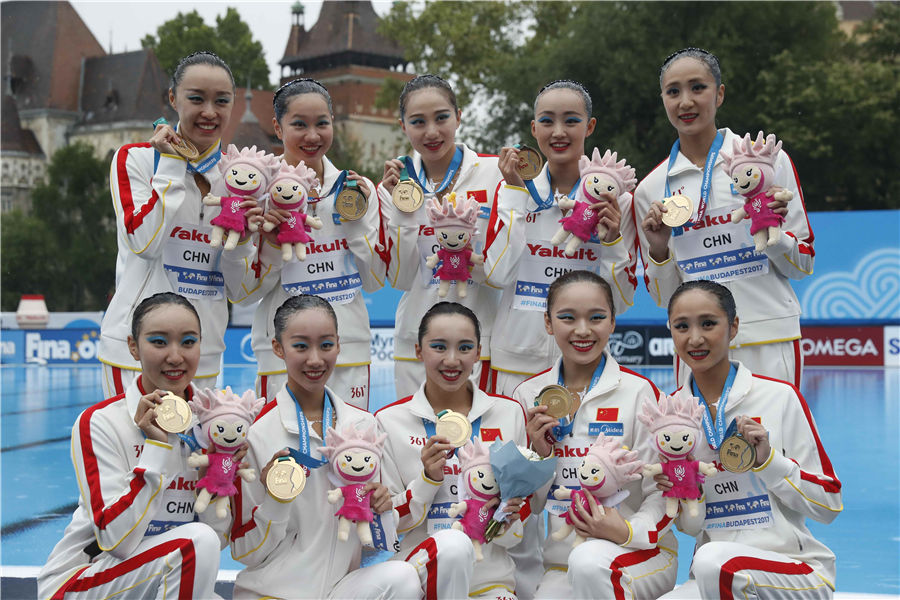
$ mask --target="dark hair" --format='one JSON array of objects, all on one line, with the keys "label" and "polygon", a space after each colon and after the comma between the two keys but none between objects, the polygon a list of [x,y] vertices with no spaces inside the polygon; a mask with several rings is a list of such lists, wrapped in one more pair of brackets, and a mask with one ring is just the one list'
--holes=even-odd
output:
[{"label": "dark hair", "polygon": [[582,99],[584,103],[587,117],[590,118],[592,113],[592,100],[590,95],[585,86],[581,83],[573,80],[562,79],[560,80],[555,80],[543,86],[539,91],[535,98],[533,108],[534,113],[536,113],[539,98],[546,92],[555,89],[569,89],[581,95]]},{"label": "dark hair", "polygon": [[689,47],[677,51],[669,55],[664,61],[660,69],[660,87],[662,87],[662,81],[665,73],[674,61],[681,58],[687,57],[696,59],[706,65],[714,79],[717,88],[722,83],[721,70],[719,60],[715,55],[701,48]]},{"label": "dark hair", "polygon": [[180,59],[171,78],[171,89],[174,92],[183,79],[184,73],[188,67],[195,65],[207,65],[224,69],[227,73],[231,82],[233,91],[235,87],[235,82],[230,68],[224,60],[214,53],[209,51],[197,51]]},{"label": "dark hair", "polygon": [[318,309],[325,311],[330,316],[334,323],[336,330],[338,326],[336,314],[331,304],[319,296],[307,294],[302,294],[297,296],[291,296],[276,310],[274,318],[274,337],[280,342],[281,336],[285,329],[290,318],[296,313],[307,310]]},{"label": "dark hair", "polygon": [[469,319],[472,323],[475,330],[476,343],[480,343],[480,338],[481,332],[478,318],[472,310],[465,306],[455,302],[442,301],[435,304],[426,312],[422,318],[419,326],[417,339],[420,347],[424,338],[431,320],[437,316],[450,315],[460,315]]},{"label": "dark hair", "polygon": [[450,84],[442,78],[433,74],[423,74],[415,77],[405,84],[399,96],[399,111],[401,122],[405,117],[407,100],[409,95],[413,92],[427,88],[436,88],[442,90],[446,95],[455,112],[459,110],[456,96]]},{"label": "dark hair", "polygon": [[273,97],[273,104],[275,119],[280,123],[287,110],[290,100],[296,96],[309,93],[315,93],[321,95],[325,100],[328,107],[329,113],[333,114],[333,106],[331,97],[326,87],[316,80],[308,78],[299,78],[287,82],[277,89]]},{"label": "dark hair", "polygon": [[609,303],[611,315],[615,319],[615,305],[613,301],[613,295],[611,287],[608,282],[600,276],[593,272],[585,270],[573,270],[562,275],[553,281],[549,287],[546,301],[547,305],[546,312],[549,318],[551,308],[560,290],[564,287],[571,284],[584,282],[588,283],[592,283],[602,288]]},{"label": "dark hair", "polygon": [[679,296],[688,291],[696,289],[707,292],[715,297],[720,308],[726,313],[729,323],[733,322],[737,315],[735,300],[729,289],[718,283],[708,280],[691,280],[683,282],[675,291],[670,298],[668,305],[667,314],[671,314],[672,307]]},{"label": "dark hair", "polygon": [[181,306],[190,311],[197,318],[199,330],[200,318],[196,309],[184,296],[171,292],[161,292],[148,297],[144,299],[138,304],[133,313],[132,319],[131,330],[132,337],[137,340],[140,332],[143,320],[148,313],[157,307],[169,304]]}]

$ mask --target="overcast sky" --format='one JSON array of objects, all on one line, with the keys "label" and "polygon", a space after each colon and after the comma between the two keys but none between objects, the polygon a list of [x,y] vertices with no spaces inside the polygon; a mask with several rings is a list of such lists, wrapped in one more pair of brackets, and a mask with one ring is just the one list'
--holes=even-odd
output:
[{"label": "overcast sky", "polygon": [[[147,34],[155,35],[158,27],[181,12],[197,11],[208,25],[215,26],[215,17],[225,13],[228,7],[237,7],[243,21],[249,25],[255,40],[262,43],[270,72],[270,81],[277,84],[281,73],[278,63],[283,56],[290,29],[292,0],[273,1],[269,0],[239,1],[205,1],[187,0],[178,2],[121,0],[111,1],[83,0],[71,0],[71,4],[102,46],[109,52],[117,53],[141,49],[140,40]],[[307,1],[302,3],[305,8],[304,18],[306,30],[310,29],[316,22],[322,2]],[[374,0],[373,5],[377,14],[382,15],[389,11],[392,1]]]}]

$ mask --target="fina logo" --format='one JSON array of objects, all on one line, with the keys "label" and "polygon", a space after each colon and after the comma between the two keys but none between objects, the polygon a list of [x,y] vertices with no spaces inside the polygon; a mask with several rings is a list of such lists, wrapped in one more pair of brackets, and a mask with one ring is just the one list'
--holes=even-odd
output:
[{"label": "fina logo", "polygon": [[627,330],[623,333],[617,332],[612,333],[608,342],[608,346],[611,354],[617,358],[623,355],[626,350],[641,348],[643,344],[643,337],[638,331],[632,330]]},{"label": "fina logo", "polygon": [[900,311],[900,249],[895,247],[876,250],[861,258],[852,272],[843,271],[824,275],[809,286],[803,296],[801,305],[804,307],[805,317],[817,319],[866,318],[896,318]]}]

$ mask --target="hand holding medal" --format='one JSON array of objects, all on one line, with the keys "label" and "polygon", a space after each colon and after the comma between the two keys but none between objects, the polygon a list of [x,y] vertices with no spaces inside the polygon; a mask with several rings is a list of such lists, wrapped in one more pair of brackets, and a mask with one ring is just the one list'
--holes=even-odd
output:
[{"label": "hand holding medal", "polygon": [[768,433],[762,425],[748,416],[742,415],[729,427],[729,433],[723,441],[719,449],[720,461],[727,470],[732,472],[741,473],[757,467],[767,461],[771,452]]},{"label": "hand holding medal", "polygon": [[[147,438],[162,442],[168,442],[168,433],[180,433],[186,430],[190,423],[192,414],[187,402],[171,393],[160,390],[156,390],[141,397],[133,420]],[[179,428],[183,423],[183,427]]]},{"label": "hand holding medal", "polygon": [[289,502],[303,491],[306,481],[306,470],[290,456],[288,450],[284,449],[275,453],[271,462],[266,466],[261,475],[261,479],[270,495],[282,502]]}]

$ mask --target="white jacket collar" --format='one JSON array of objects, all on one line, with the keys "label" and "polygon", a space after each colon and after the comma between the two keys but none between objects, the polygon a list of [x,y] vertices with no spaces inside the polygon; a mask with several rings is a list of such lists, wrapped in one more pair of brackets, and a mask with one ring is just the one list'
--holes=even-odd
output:
[{"label": "white jacket collar", "polygon": [[[289,433],[295,435],[299,435],[299,428],[296,404],[287,389],[287,384],[285,383],[276,395],[275,400],[277,404],[280,419],[285,430]],[[349,411],[353,410],[330,389],[326,386],[327,393],[331,397],[335,412],[335,424],[340,425],[349,415]],[[327,426],[322,430],[327,432]],[[315,438],[319,436],[314,433]]]},{"label": "white jacket collar", "polygon": [[[414,415],[432,422],[436,421],[436,416],[433,408],[426,397],[424,390],[425,383],[423,382],[411,399],[408,404],[409,411]],[[467,416],[469,421],[471,422],[483,415],[494,405],[495,399],[470,383],[468,384],[473,386],[473,395],[472,406]]]},{"label": "white jacket collar", "polygon": [[[753,375],[751,371],[745,367],[738,361],[731,361],[737,366],[737,372],[725,406],[727,411],[729,411],[740,404],[742,400],[746,397],[753,384]],[[685,395],[693,397],[693,376],[691,373],[686,383],[675,393],[680,397]]]},{"label": "white jacket collar", "polygon": [[[586,391],[581,401],[582,404],[594,398],[607,393],[619,386],[622,377],[620,367],[618,363],[609,352],[608,348],[604,348],[603,353],[607,359],[602,373],[597,383],[592,387]],[[561,356],[554,364],[549,373],[553,383],[559,382],[559,375],[562,364]]]},{"label": "white jacket collar", "polygon": [[[695,165],[681,152],[679,151],[674,164],[668,172],[669,176],[674,176],[690,170],[703,170]],[[727,128],[717,130],[725,136],[724,142],[715,161],[715,166],[724,160],[723,153],[731,156],[732,150],[732,141],[736,135],[731,130]],[[668,158],[665,164],[668,165]]]}]

